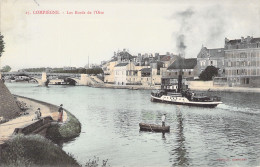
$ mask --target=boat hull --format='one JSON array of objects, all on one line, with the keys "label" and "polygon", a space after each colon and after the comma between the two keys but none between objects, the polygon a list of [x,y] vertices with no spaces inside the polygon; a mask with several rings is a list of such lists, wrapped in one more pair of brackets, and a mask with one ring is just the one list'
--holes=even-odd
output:
[{"label": "boat hull", "polygon": [[159,125],[151,124],[139,123],[140,131],[144,131],[159,132],[170,132],[170,126],[167,126],[163,127]]},{"label": "boat hull", "polygon": [[213,108],[217,106],[217,105],[223,103],[221,102],[200,102],[184,101],[180,101],[164,99],[163,98],[151,96],[151,101],[154,102],[168,103],[171,104],[182,105],[193,106],[202,107]]}]

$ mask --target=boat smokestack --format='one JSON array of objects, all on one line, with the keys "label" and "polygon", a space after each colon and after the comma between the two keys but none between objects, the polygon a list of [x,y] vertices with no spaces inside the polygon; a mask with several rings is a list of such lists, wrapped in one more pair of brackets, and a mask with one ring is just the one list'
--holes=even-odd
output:
[{"label": "boat smokestack", "polygon": [[184,59],[181,55],[180,58],[181,56],[180,61],[180,62],[179,66],[180,70],[178,77],[178,87],[177,92],[180,93],[182,89],[182,76],[184,64]]},{"label": "boat smokestack", "polygon": [[178,88],[177,92],[180,93],[182,89],[182,70],[180,70],[180,73],[178,77]]}]

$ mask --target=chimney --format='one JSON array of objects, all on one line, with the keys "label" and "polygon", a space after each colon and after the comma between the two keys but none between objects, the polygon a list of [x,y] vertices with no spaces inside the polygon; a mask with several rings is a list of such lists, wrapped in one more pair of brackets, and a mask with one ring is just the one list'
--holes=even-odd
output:
[{"label": "chimney", "polygon": [[229,43],[229,39],[225,37],[225,45],[228,41]]},{"label": "chimney", "polygon": [[241,37],[241,42],[244,42],[244,37]]},{"label": "chimney", "polygon": [[246,40],[248,44],[249,42],[250,44],[251,39],[250,35],[249,37],[248,35]]}]

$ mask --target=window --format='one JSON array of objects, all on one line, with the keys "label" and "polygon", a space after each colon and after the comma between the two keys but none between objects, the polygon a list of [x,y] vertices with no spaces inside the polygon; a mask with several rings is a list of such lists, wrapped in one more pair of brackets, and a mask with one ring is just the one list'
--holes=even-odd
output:
[{"label": "window", "polygon": [[256,69],[252,69],[252,75],[256,75]]},{"label": "window", "polygon": [[249,84],[249,78],[246,78],[246,84]]},{"label": "window", "polygon": [[245,52],[241,52],[243,53],[240,53],[240,58],[246,58],[247,56]]}]

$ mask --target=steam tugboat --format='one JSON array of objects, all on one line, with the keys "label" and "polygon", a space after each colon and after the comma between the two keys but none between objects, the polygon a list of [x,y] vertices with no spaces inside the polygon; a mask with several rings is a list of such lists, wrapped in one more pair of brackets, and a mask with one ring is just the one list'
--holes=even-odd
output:
[{"label": "steam tugboat", "polygon": [[178,83],[174,85],[170,85],[162,87],[163,89],[151,92],[151,101],[154,102],[159,102],[175,104],[180,105],[185,105],[203,107],[208,107],[213,108],[222,103],[220,97],[214,96],[199,95],[196,94],[188,89],[188,86],[183,84],[182,81],[182,70],[184,65],[184,61],[182,60],[180,64],[178,64],[181,70],[178,76]]}]

